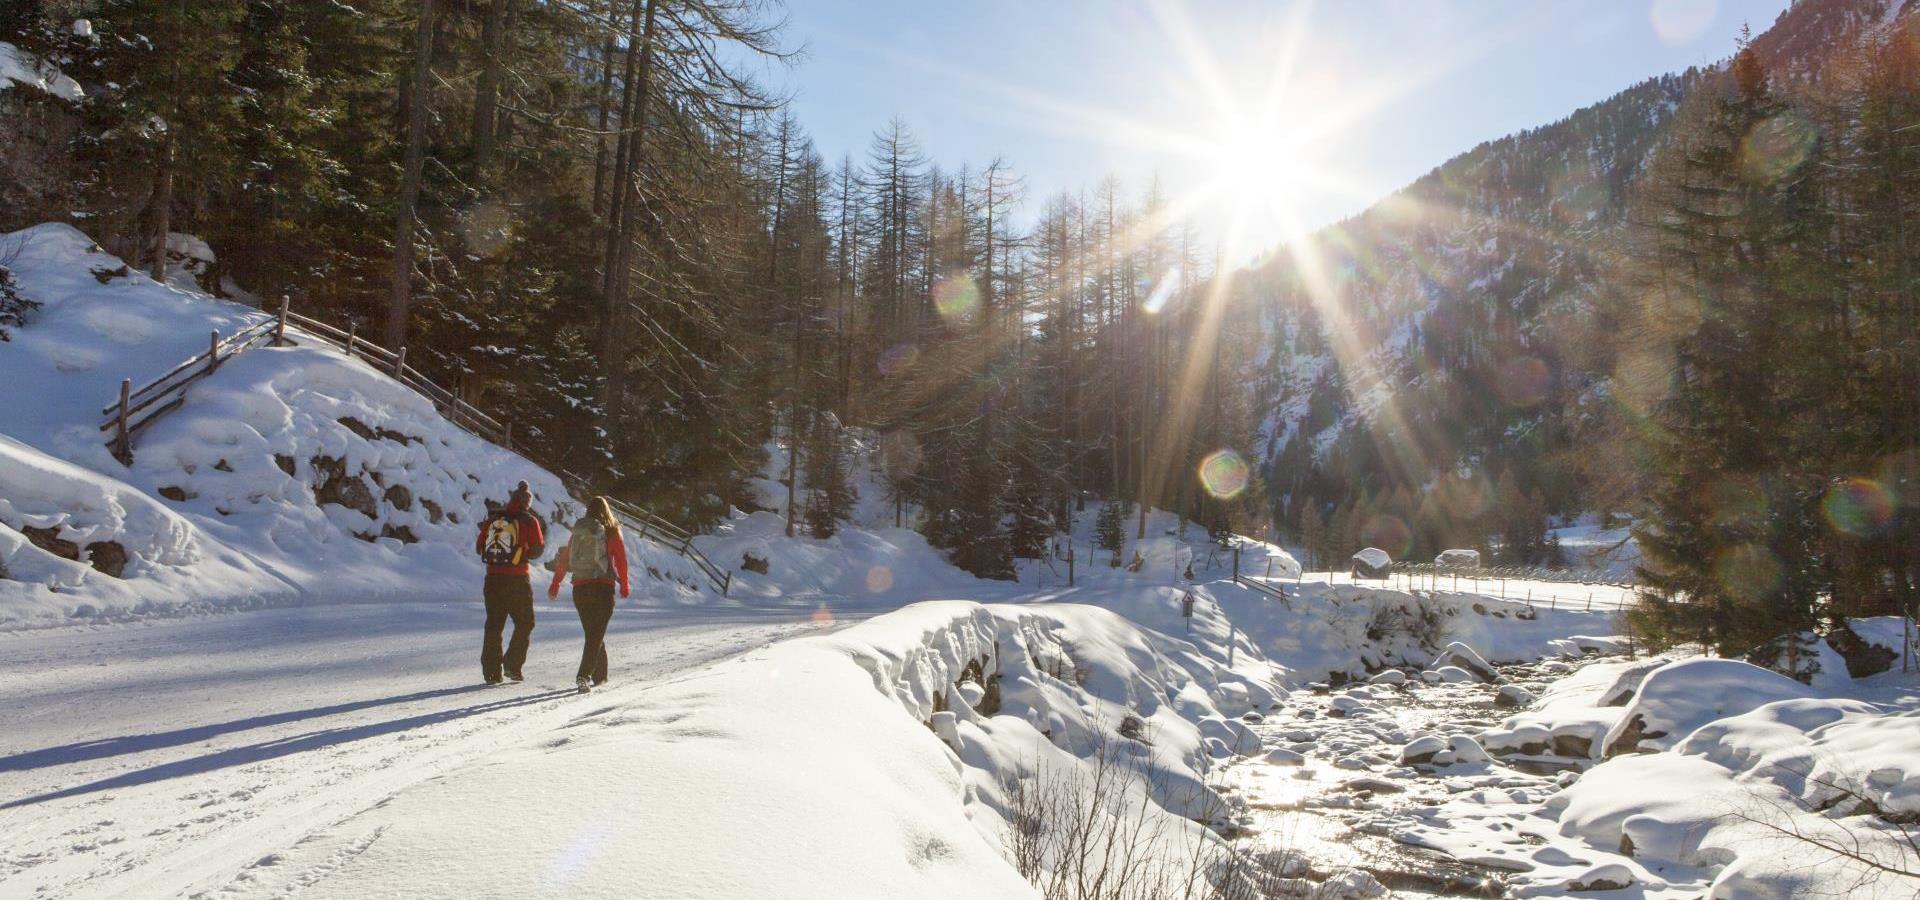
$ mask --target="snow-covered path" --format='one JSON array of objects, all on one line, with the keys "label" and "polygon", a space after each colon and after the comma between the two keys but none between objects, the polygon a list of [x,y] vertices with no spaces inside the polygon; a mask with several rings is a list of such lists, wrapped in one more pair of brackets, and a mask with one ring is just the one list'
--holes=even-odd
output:
[{"label": "snow-covered path", "polygon": [[801,613],[740,610],[621,608],[608,635],[614,683],[584,698],[570,689],[581,637],[578,619],[564,600],[540,604],[525,684],[491,687],[478,684],[479,604],[382,604],[284,609],[106,627],[0,634],[0,794],[0,897],[184,896],[225,880],[236,869],[294,845],[306,834],[374,805],[406,787],[538,735],[661,679],[791,634],[820,630]]}]

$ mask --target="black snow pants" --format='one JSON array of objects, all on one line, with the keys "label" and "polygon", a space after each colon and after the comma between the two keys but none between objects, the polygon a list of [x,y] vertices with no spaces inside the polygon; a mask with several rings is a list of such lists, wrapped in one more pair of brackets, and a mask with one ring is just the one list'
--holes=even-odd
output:
[{"label": "black snow pants", "polygon": [[595,686],[607,682],[609,665],[604,640],[615,607],[614,590],[612,585],[576,584],[573,588],[573,599],[582,624],[585,637],[581,662],[576,676],[590,679]]},{"label": "black snow pants", "polygon": [[[486,615],[481,656],[483,676],[488,681],[498,680],[502,674],[516,675],[521,672],[527,654],[531,631],[534,626],[534,610],[530,580],[526,575],[489,575],[484,580],[484,594]],[[509,617],[513,621],[514,629],[503,656],[501,648],[502,633]]]}]

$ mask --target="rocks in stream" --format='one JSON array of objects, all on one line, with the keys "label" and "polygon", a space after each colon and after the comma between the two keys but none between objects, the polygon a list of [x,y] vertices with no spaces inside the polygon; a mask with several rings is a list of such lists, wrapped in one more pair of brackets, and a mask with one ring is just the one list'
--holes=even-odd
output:
[{"label": "rocks in stream", "polygon": [[1531,705],[1535,700],[1534,695],[1529,691],[1517,685],[1508,684],[1500,687],[1494,696],[1494,705],[1498,708],[1524,708]]},{"label": "rocks in stream", "polygon": [[1368,682],[1373,685],[1390,686],[1396,686],[1405,684],[1407,680],[1407,674],[1401,669],[1387,669],[1373,675]]},{"label": "rocks in stream", "polygon": [[1591,868],[1567,882],[1567,889],[1573,891],[1598,891],[1623,890],[1633,885],[1636,880],[1630,868],[1621,863],[1605,863]]},{"label": "rocks in stream", "polygon": [[1447,742],[1438,736],[1428,735],[1416,739],[1403,747],[1400,756],[1400,763],[1407,765],[1418,765],[1431,763],[1437,754],[1448,749]]},{"label": "rocks in stream", "polygon": [[1303,753],[1284,748],[1277,748],[1267,752],[1265,759],[1266,764],[1281,766],[1302,766],[1305,762],[1306,758]]}]

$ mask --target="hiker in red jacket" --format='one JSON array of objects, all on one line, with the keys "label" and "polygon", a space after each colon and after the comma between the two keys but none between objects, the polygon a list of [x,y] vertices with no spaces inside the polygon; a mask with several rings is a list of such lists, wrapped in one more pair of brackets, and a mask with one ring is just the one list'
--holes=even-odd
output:
[{"label": "hiker in red jacket", "polygon": [[[539,519],[528,510],[532,494],[526,481],[520,481],[510,495],[508,503],[481,522],[474,549],[488,565],[483,590],[486,612],[481,661],[485,683],[498,685],[504,677],[517,683],[523,680],[522,669],[535,619],[528,564],[543,555],[546,540]],[[515,626],[504,655],[501,650],[502,631],[509,617]]]},{"label": "hiker in red jacket", "polygon": [[621,529],[606,497],[600,496],[590,502],[587,515],[573,525],[568,544],[562,547],[553,565],[553,578],[547,593],[550,599],[557,599],[562,582],[571,570],[574,602],[583,627],[585,642],[576,681],[579,692],[585,693],[608,680],[608,660],[604,640],[615,606],[613,592],[617,582],[620,598],[629,597],[628,567]]}]

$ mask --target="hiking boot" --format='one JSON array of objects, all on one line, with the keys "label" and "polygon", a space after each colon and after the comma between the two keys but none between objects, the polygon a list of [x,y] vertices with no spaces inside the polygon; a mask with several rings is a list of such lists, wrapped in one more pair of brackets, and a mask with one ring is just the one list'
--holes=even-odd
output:
[{"label": "hiking boot", "polygon": [[576,679],[577,692],[582,694],[590,692],[594,683],[588,678],[583,676]]},{"label": "hiking boot", "polygon": [[487,675],[483,677],[484,683],[488,685],[497,685],[502,683],[502,678],[497,675]]},{"label": "hiking boot", "polygon": [[524,682],[524,677],[520,671],[506,672],[506,678],[511,681],[517,683]]}]

